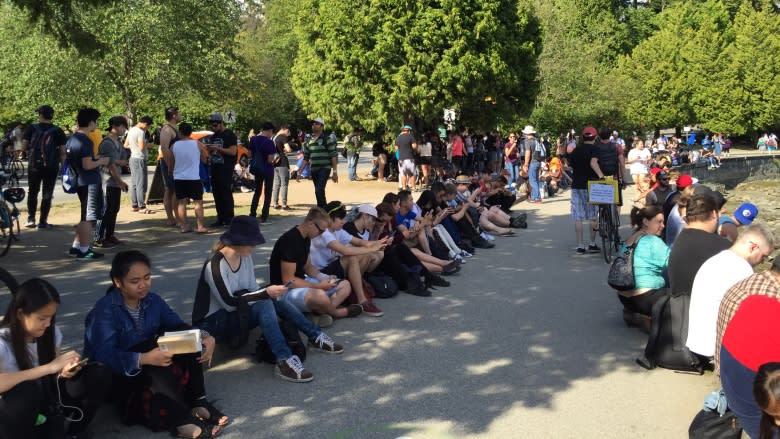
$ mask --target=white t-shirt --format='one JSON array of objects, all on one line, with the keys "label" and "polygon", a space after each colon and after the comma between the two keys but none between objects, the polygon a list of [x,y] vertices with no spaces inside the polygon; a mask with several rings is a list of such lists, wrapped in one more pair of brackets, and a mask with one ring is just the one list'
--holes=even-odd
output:
[{"label": "white t-shirt", "polygon": [[173,174],[174,180],[200,180],[199,166],[201,153],[196,140],[179,140],[173,144],[173,154],[175,159],[174,164],[174,169]]},{"label": "white t-shirt", "polygon": [[353,236],[342,229],[337,231],[325,230],[321,235],[316,237],[311,240],[310,253],[312,264],[319,269],[324,268],[340,255],[327,246],[333,241],[337,241],[343,245],[350,245]]},{"label": "white t-shirt", "polygon": [[[0,373],[18,372],[19,368],[13,350],[11,343],[10,328],[5,327],[0,329]],[[27,347],[33,367],[39,366],[37,347],[37,343],[27,343]],[[55,325],[55,348],[59,349],[62,342],[63,336],[58,326]]]},{"label": "white t-shirt", "polygon": [[696,275],[693,283],[689,311],[688,333],[686,345],[691,351],[703,356],[712,357],[715,351],[718,312],[722,300],[729,288],[738,282],[752,275],[754,270],[747,261],[732,251],[727,249],[711,257],[701,266]]},{"label": "white t-shirt", "polygon": [[426,142],[421,144],[418,146],[419,153],[421,157],[430,157],[432,154],[432,146],[430,142]]},{"label": "white t-shirt", "polygon": [[138,146],[139,140],[144,143],[145,139],[145,133],[140,127],[134,126],[128,130],[127,136],[127,140],[130,151],[130,158],[146,158],[146,149],[141,150]]},{"label": "white t-shirt", "polygon": [[[650,160],[652,156],[651,152],[648,149],[644,148],[640,150],[635,148],[630,151],[628,155],[628,161],[631,162],[630,167],[630,173],[633,175],[645,175],[649,172],[647,164]],[[633,161],[637,159],[640,161]]]}]

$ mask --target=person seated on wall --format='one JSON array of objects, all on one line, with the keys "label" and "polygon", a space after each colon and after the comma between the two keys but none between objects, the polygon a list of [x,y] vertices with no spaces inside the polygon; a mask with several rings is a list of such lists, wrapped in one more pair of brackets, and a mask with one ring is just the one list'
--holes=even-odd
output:
[{"label": "person seated on wall", "polygon": [[618,298],[624,306],[624,318],[627,318],[629,313],[651,316],[654,303],[667,292],[667,281],[665,277],[665,272],[669,259],[670,249],[660,237],[664,224],[663,212],[660,207],[652,205],[641,208],[633,207],[630,215],[634,233],[625,241],[624,246],[636,245],[633,254],[633,270],[635,285],[633,290],[618,292]]}]

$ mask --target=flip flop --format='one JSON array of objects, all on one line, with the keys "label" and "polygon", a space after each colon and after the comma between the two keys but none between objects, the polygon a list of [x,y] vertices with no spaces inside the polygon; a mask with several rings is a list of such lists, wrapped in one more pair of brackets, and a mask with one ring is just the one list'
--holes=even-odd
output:
[{"label": "flip flop", "polygon": [[142,209],[138,210],[139,213],[144,214],[154,214],[155,212],[156,211],[146,208],[144,209]]},{"label": "flip flop", "polygon": [[181,228],[180,233],[191,233],[193,230],[191,228],[187,228],[186,229],[182,229]]}]

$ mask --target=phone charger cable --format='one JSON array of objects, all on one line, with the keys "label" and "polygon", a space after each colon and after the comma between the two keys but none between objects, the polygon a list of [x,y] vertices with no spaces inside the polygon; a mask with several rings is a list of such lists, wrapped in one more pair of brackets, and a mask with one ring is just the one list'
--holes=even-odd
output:
[{"label": "phone charger cable", "polygon": [[58,397],[58,401],[60,405],[63,409],[67,409],[72,410],[73,413],[76,414],[76,417],[65,416],[66,419],[71,422],[81,422],[84,418],[84,413],[81,408],[74,406],[67,405],[63,403],[61,393],[59,380],[64,378],[58,375],[57,380],[55,384],[57,391]]}]

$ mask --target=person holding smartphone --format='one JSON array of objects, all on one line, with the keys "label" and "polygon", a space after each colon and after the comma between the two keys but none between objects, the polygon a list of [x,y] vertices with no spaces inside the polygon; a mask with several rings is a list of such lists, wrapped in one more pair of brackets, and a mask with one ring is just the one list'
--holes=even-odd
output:
[{"label": "person holding smartphone", "polygon": [[[228,230],[224,232],[212,249],[212,253],[222,255],[207,263],[204,270],[205,279],[209,286],[211,294],[207,308],[196,300],[193,315],[193,322],[203,321],[199,326],[215,336],[219,342],[224,341],[227,335],[240,330],[237,309],[234,296],[249,294],[257,300],[250,299],[249,330],[260,326],[276,359],[275,375],[284,380],[294,382],[310,382],[314,375],[305,369],[300,359],[291,352],[280,329],[278,317],[291,322],[308,337],[310,347],[326,353],[341,354],[345,348],[336,343],[316,325],[311,322],[290,302],[283,300],[292,282],[288,280],[285,284],[278,283],[265,287],[264,294],[257,282],[252,255],[256,246],[266,242],[254,217],[245,215],[234,217]],[[219,260],[218,280],[213,273],[212,264]]]},{"label": "person holding smartphone", "polygon": [[[60,301],[59,292],[48,282],[37,277],[22,283],[14,294],[0,326],[0,439],[20,438],[55,437],[77,438],[88,437],[87,428],[110,387],[111,375],[107,368],[97,363],[88,363],[75,351],[60,352],[63,334],[54,322]],[[52,407],[60,407],[65,418],[56,414]],[[65,417],[71,421],[66,430]]]}]

